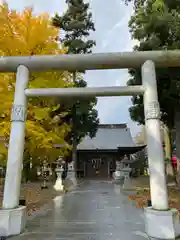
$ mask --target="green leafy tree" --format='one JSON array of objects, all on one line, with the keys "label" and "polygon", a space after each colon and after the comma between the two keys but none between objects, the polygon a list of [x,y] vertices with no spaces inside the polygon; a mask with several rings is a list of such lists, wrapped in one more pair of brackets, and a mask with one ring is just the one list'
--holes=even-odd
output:
[{"label": "green leafy tree", "polygon": [[[90,31],[95,31],[94,24],[92,20],[92,15],[89,11],[89,3],[86,3],[82,0],[66,0],[67,5],[68,7],[66,12],[60,17],[57,13],[52,20],[54,26],[64,30],[65,34],[63,41],[64,46],[68,48],[67,52],[70,54],[80,54],[91,53],[92,48],[95,44],[95,41],[89,39]],[[64,121],[72,123],[72,130],[68,136],[68,140],[72,145],[72,160],[76,163],[76,149],[77,145],[81,140],[87,134],[92,137],[95,135],[99,121],[97,112],[94,108],[97,102],[96,98],[92,98],[88,99],[74,99],[74,104],[68,103],[64,103],[64,107],[61,103],[61,106],[57,112],[61,113],[62,109],[64,111],[69,106],[69,114],[65,116]],[[75,87],[86,87],[87,83],[82,79],[82,73],[73,72],[72,75],[73,82],[75,83]]]},{"label": "green leafy tree", "polygon": [[[133,2],[136,4],[136,9],[135,13],[131,18],[129,25],[132,36],[132,38],[139,41],[139,44],[134,47],[135,52],[136,51],[165,50],[170,49],[176,49],[180,47],[179,31],[180,21],[179,15],[180,9],[178,1],[160,0],[137,0]],[[162,115],[162,119],[171,129],[174,124],[174,115],[176,110],[179,106],[179,77],[180,69],[174,68],[156,69],[157,76],[158,90],[158,94]],[[133,105],[130,110],[131,119],[141,124],[144,124],[143,96],[137,96],[132,98]],[[129,72],[132,78],[128,81],[128,85],[137,85],[141,84],[141,74],[140,69],[130,69]]]},{"label": "green leafy tree", "polygon": [[[180,10],[180,5],[178,0],[173,1],[167,0],[135,0],[133,2],[135,6],[135,12],[131,19],[129,23],[130,30],[132,35],[132,38],[139,41],[139,44],[134,47],[135,51],[167,50],[180,49],[180,16],[179,18]],[[158,96],[160,104],[160,108],[162,115],[162,119],[161,119],[170,130],[176,125],[177,155],[180,155],[180,149],[178,149],[178,143],[180,139],[180,135],[178,138],[178,132],[179,132],[177,123],[179,122],[180,90],[180,68],[162,68],[160,69],[156,69],[158,93]],[[143,96],[137,96],[132,98],[133,106],[129,109],[131,118],[140,124],[144,124],[144,117]],[[130,69],[129,72],[132,78],[128,81],[128,85],[136,85],[141,84],[141,74],[140,69]]]}]

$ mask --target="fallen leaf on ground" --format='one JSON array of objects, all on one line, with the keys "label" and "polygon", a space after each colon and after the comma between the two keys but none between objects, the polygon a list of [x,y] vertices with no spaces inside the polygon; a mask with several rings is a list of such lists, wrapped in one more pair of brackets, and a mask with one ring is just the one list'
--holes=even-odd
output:
[{"label": "fallen leaf on ground", "polygon": [[[143,189],[139,190],[138,188],[138,192],[136,194],[132,194],[128,196],[129,199],[135,201],[137,209],[138,208],[142,208],[147,207],[147,201],[151,199],[150,195],[150,191],[146,190],[148,189]],[[179,212],[180,214],[180,190],[175,187],[170,187],[172,188],[168,188],[169,203],[169,207],[172,208],[176,208]]]},{"label": "fallen leaf on ground", "polygon": [[[53,185],[50,183],[49,182],[49,187],[50,188],[41,190],[41,184],[39,181],[38,183],[34,183],[22,184],[21,187],[21,195],[20,199],[24,199],[26,200],[27,212],[28,216],[32,215],[32,213],[38,210],[43,206],[52,200],[54,197],[59,196],[60,193],[56,191],[53,189]],[[0,207],[2,206],[3,192],[3,187],[4,186],[0,185]]]}]

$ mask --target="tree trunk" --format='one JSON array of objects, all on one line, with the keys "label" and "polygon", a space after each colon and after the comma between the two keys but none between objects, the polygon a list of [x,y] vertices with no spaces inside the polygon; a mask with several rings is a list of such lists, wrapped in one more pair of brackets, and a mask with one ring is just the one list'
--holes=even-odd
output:
[{"label": "tree trunk", "polygon": [[[74,166],[74,170],[75,178],[77,177],[77,148],[76,133],[75,124],[75,120],[73,119],[72,123],[73,127],[72,125],[73,130],[73,134],[72,149],[72,161]],[[73,82],[75,82],[76,78],[76,72],[73,72]],[[76,114],[76,107],[75,105],[73,106],[74,110],[74,114]]]},{"label": "tree trunk", "polygon": [[177,109],[175,112],[175,122],[174,120],[175,126],[176,136],[175,141],[176,139],[176,149],[177,165],[177,174],[176,178],[178,185],[179,189],[180,187],[180,111]]},{"label": "tree trunk", "polygon": [[165,150],[165,157],[169,160],[171,160],[171,147],[170,134],[169,129],[165,124],[163,127],[164,132],[164,136]]},{"label": "tree trunk", "polygon": [[168,178],[169,176],[171,181],[172,180],[177,184],[176,176],[176,172],[174,167],[173,166],[171,159],[172,155],[171,139],[171,135],[169,129],[166,125],[163,126],[164,136],[165,152],[166,166],[166,171]]},{"label": "tree trunk", "polygon": [[72,160],[74,168],[75,179],[76,177],[77,179],[77,146],[76,137],[73,137],[72,148]]},{"label": "tree trunk", "polygon": [[173,177],[174,173],[173,175],[173,170],[171,162],[171,147],[170,134],[169,129],[164,123],[163,126],[163,136],[165,148],[165,156],[166,172],[168,176]]}]

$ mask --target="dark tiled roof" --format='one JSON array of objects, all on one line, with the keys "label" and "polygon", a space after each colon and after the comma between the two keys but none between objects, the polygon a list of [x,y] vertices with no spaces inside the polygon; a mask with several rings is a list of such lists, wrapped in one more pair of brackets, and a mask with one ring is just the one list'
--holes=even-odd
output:
[{"label": "dark tiled roof", "polygon": [[115,125],[115,124],[107,126],[109,125],[105,124],[107,125],[100,125],[97,132],[95,137],[91,139],[90,137],[86,136],[78,146],[79,151],[80,150],[84,150],[103,149],[112,149],[110,150],[116,149],[119,147],[134,147],[135,145],[135,143],[134,143],[129,129],[126,124],[119,124]]}]

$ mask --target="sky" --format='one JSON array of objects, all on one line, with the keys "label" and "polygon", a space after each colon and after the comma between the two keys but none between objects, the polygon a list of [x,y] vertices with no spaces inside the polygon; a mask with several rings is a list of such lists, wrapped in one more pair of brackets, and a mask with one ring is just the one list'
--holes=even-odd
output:
[{"label": "sky", "polygon": [[[93,50],[93,52],[118,52],[131,51],[135,42],[131,40],[131,38],[128,27],[128,22],[133,12],[133,9],[131,5],[127,6],[120,0],[89,0],[90,4],[90,10],[93,15],[93,20],[95,24],[96,31],[91,34],[90,38],[96,41],[96,46]],[[131,105],[130,97],[106,97],[98,99],[97,108],[100,120],[100,123],[107,123],[111,124],[122,123],[127,123],[130,129],[133,136],[137,134],[139,129],[137,125],[130,120],[128,109]],[[85,79],[89,86],[121,86],[125,85],[129,77],[127,70],[105,70],[87,71],[85,75]],[[26,7],[33,7],[36,14],[43,12],[47,12],[53,16],[57,12],[60,14],[64,12],[66,8],[65,0],[7,0],[9,7],[21,11]]]}]

